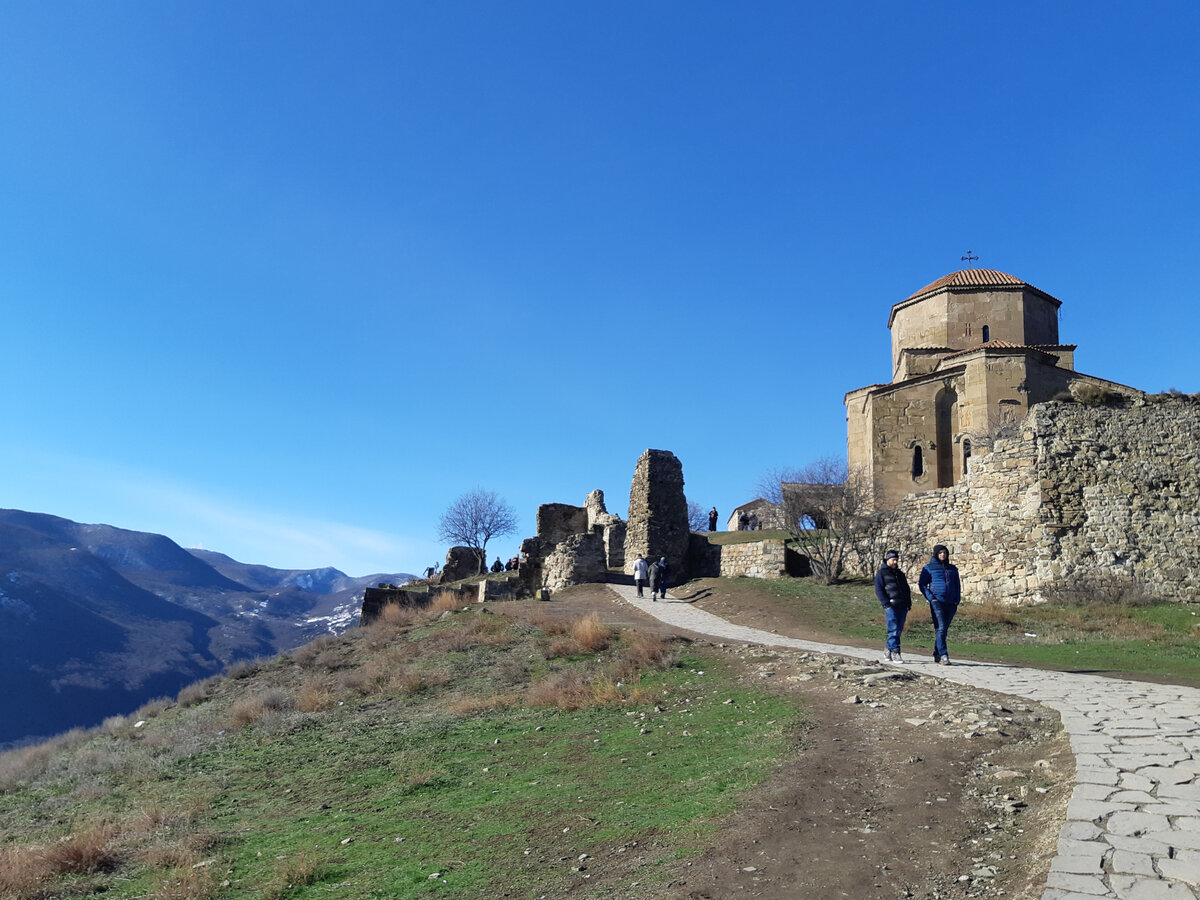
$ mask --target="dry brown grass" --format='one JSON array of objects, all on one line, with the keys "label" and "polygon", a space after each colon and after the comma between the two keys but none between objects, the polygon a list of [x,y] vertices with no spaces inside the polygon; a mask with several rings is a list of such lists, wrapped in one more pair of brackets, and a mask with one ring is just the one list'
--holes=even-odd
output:
[{"label": "dry brown grass", "polygon": [[206,861],[198,861],[193,863],[177,866],[161,881],[154,895],[155,900],[205,900],[218,895],[219,887],[211,864]]},{"label": "dry brown grass", "polygon": [[318,679],[306,679],[297,689],[296,705],[301,712],[314,712],[330,708],[334,705],[335,699],[331,688],[325,681]]},{"label": "dry brown grass", "polygon": [[628,630],[622,634],[623,649],[620,656],[639,669],[652,667],[667,668],[678,665],[680,654],[674,643],[661,637],[634,630]]},{"label": "dry brown grass", "polygon": [[109,871],[119,864],[121,857],[114,840],[119,834],[119,829],[112,823],[102,822],[83,826],[64,839],[43,849],[39,854],[44,861],[49,875],[80,874]]},{"label": "dry brown grass", "polygon": [[598,652],[607,648],[612,639],[613,631],[611,627],[601,622],[598,615],[593,612],[575,621],[571,628],[571,636],[586,650],[592,652]]},{"label": "dry brown grass", "polygon": [[469,716],[513,708],[519,705],[522,698],[519,693],[503,693],[484,697],[470,696],[457,698],[449,703],[448,708],[452,714],[460,716]]},{"label": "dry brown grass", "polygon": [[446,684],[450,680],[450,676],[444,672],[436,670],[429,670],[421,671],[410,669],[395,672],[390,683],[390,688],[400,693],[411,695]]},{"label": "dry brown grass", "polygon": [[31,900],[45,896],[44,887],[46,881],[49,877],[49,873],[42,859],[31,852],[29,848],[0,848],[0,896],[9,900]]},{"label": "dry brown grass", "polygon": [[276,861],[275,874],[260,895],[265,900],[281,900],[296,888],[313,884],[320,880],[326,866],[314,856],[303,853],[298,856]]},{"label": "dry brown grass", "polygon": [[575,620],[559,615],[555,615],[548,611],[536,611],[529,613],[527,619],[528,623],[548,636],[568,634]]},{"label": "dry brown grass", "polygon": [[554,707],[564,710],[579,710],[593,705],[597,702],[593,690],[584,676],[576,672],[561,672],[548,675],[531,683],[525,694],[525,701],[528,706],[537,707]]},{"label": "dry brown grass", "polygon": [[272,714],[276,714],[292,707],[293,701],[289,694],[281,689],[269,689],[261,693],[237,700],[230,710],[229,719],[231,727],[244,727],[261,721]]},{"label": "dry brown grass", "polygon": [[976,604],[964,605],[963,609],[972,620],[987,624],[996,625],[1014,626],[1019,624],[1014,617],[1012,608],[996,598],[988,597]]},{"label": "dry brown grass", "polygon": [[567,658],[582,655],[586,652],[582,644],[572,636],[563,636],[550,641],[543,649],[543,655],[546,659]]}]

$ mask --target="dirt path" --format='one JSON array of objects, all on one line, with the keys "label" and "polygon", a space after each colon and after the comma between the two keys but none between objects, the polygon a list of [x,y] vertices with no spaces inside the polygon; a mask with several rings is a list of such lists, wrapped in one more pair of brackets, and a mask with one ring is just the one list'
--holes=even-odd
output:
[{"label": "dirt path", "polygon": [[[666,900],[719,900],[726,897],[789,898],[897,898],[1040,897],[1072,784],[1073,760],[1054,713],[1036,705],[974,689],[826,655],[709,642],[700,635],[681,633],[738,659],[745,677],[761,688],[798,693],[807,714],[805,729],[774,775],[732,815],[711,848],[689,863],[674,863]],[[611,624],[664,633],[680,633],[623,603],[604,585],[587,585],[560,592],[552,602],[535,606],[539,612],[574,616],[595,612]],[[725,604],[718,587],[708,586],[704,603]],[[506,605],[508,614],[521,615],[524,604]],[[819,640],[819,634],[794,635]]]}]

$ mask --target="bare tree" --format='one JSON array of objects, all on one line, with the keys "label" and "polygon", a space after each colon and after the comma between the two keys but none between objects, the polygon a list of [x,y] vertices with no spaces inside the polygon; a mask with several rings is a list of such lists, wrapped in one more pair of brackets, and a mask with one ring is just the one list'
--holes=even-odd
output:
[{"label": "bare tree", "polygon": [[458,497],[448,508],[439,521],[438,538],[452,544],[472,548],[478,557],[480,574],[487,571],[486,556],[486,547],[489,540],[514,533],[517,529],[517,517],[515,511],[494,492],[477,488]]},{"label": "bare tree", "polygon": [[702,532],[708,530],[708,524],[709,520],[708,513],[698,502],[688,500],[687,506],[689,529],[695,532]]},{"label": "bare tree", "polygon": [[782,501],[782,484],[786,482],[801,482],[806,480],[805,470],[794,467],[779,466],[766,471],[752,489],[756,495],[776,505],[780,505]]},{"label": "bare tree", "polygon": [[862,472],[848,469],[844,461],[834,458],[824,458],[801,469],[786,470],[794,479],[780,483],[780,493],[786,529],[808,558],[814,574],[826,584],[832,584],[841,578],[849,556],[853,555],[864,534],[872,528],[869,481]]}]

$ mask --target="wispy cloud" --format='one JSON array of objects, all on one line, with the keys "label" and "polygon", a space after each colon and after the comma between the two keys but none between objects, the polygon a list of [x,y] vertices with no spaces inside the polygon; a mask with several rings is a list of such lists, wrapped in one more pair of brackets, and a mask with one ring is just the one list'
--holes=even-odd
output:
[{"label": "wispy cloud", "polygon": [[110,524],[118,527],[162,533],[183,545],[219,551],[242,561],[282,568],[309,568],[330,565],[353,575],[393,572],[424,567],[442,551],[432,542],[293,511],[261,508],[165,475],[116,464],[55,453],[37,455],[37,479],[43,490],[29,493],[30,500],[41,496],[36,505],[22,504],[27,509]]}]

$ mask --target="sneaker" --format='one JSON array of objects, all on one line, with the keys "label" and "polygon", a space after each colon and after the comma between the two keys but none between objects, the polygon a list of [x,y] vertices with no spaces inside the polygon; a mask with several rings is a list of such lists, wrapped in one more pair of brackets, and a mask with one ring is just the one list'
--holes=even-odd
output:
[{"label": "sneaker", "polygon": [[903,664],[904,662],[900,651],[896,651],[890,655],[893,661],[898,664]]},{"label": "sneaker", "polygon": [[951,664],[948,656],[942,656],[938,661],[939,665],[947,666]]},{"label": "sneaker", "polygon": [[889,650],[885,650],[886,655],[885,662],[893,662],[893,651]]}]

